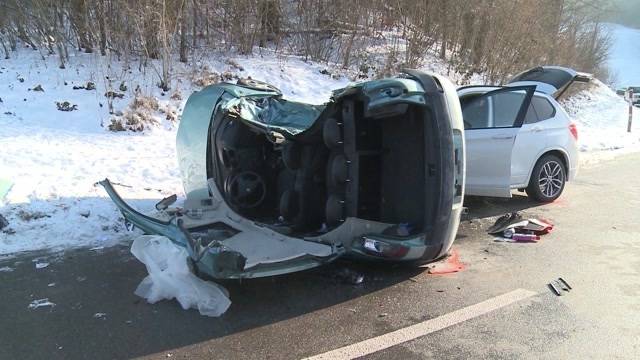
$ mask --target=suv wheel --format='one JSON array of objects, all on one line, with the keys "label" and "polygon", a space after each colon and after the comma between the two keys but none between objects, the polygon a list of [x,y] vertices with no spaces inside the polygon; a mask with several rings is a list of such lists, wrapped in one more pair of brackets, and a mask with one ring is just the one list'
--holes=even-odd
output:
[{"label": "suv wheel", "polygon": [[566,170],[561,159],[555,155],[549,154],[540,158],[534,167],[529,184],[526,190],[527,195],[533,199],[542,202],[552,202],[560,196],[564,188],[566,180]]}]

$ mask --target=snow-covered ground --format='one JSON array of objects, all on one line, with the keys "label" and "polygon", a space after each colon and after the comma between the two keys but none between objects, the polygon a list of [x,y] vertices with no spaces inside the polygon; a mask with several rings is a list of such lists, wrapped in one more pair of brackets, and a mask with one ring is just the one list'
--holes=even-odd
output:
[{"label": "snow-covered ground", "polygon": [[[22,251],[78,247],[107,246],[135,237],[125,231],[118,213],[102,188],[93,185],[106,177],[119,184],[118,192],[140,210],[151,211],[156,200],[174,193],[183,195],[175,154],[175,138],[178,120],[166,120],[167,114],[179,114],[189,94],[199,88],[198,81],[207,72],[224,73],[266,81],[280,88],[288,99],[320,104],[328,100],[331,90],[347,85],[355,72],[262,51],[261,55],[248,57],[214,54],[188,66],[177,62],[174,66],[171,92],[163,93],[156,85],[157,77],[151,68],[139,71],[136,62],[128,68],[122,62],[106,60],[96,54],[77,54],[64,69],[59,69],[55,58],[41,59],[39,53],[23,48],[12,59],[0,61],[0,178],[13,182],[13,186],[4,199],[0,199],[0,213],[10,224],[0,231],[0,255],[14,254]],[[608,149],[637,149],[640,118],[635,121],[634,136],[626,134],[626,104],[604,85],[599,82],[595,88],[581,93],[566,101],[567,110],[577,119],[585,158]],[[126,112],[135,95],[136,87],[143,94],[157,98],[158,106],[149,113],[158,122],[140,133],[107,131],[110,120],[106,91],[114,91],[123,96],[112,100],[114,112]],[[446,66],[433,57],[427,57],[423,69],[446,74]],[[56,103],[66,101],[78,108],[73,111],[58,111]],[[85,86],[92,81],[97,89],[73,89],[74,86]],[[454,81],[462,81],[458,74],[449,74]],[[474,76],[471,83],[480,81],[478,76]],[[43,91],[35,91],[39,84]]]},{"label": "snow-covered ground", "polygon": [[633,124],[631,133],[627,132],[629,108],[628,103],[610,88],[598,80],[594,80],[589,89],[582,91],[561,102],[578,127],[580,148],[583,152],[581,157],[586,163],[623,152],[640,150],[640,108],[636,107],[633,110]]}]

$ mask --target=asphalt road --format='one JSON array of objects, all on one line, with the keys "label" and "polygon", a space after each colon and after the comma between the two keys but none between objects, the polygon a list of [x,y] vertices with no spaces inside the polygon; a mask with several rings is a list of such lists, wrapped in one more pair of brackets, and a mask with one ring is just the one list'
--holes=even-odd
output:
[{"label": "asphalt road", "polygon": [[[196,310],[183,311],[174,300],[150,305],[132,293],[147,272],[122,246],[98,251],[84,249],[55,254],[28,254],[0,261],[0,265],[15,268],[14,272],[0,272],[0,359],[104,359],[137,357],[207,359],[293,359],[320,354],[437,317],[518,289],[533,291],[537,295],[364,357],[374,359],[453,358],[608,358],[636,358],[640,352],[640,190],[640,154],[632,154],[582,170],[577,180],[569,185],[560,200],[542,207],[517,194],[510,200],[473,198],[466,201],[470,211],[460,229],[455,248],[467,269],[454,275],[430,275],[423,269],[394,267],[382,269],[360,264],[342,263],[311,271],[279,277],[226,283],[233,303],[227,313],[218,319],[200,316]],[[517,209],[526,216],[543,217],[555,223],[556,229],[537,244],[498,243],[483,231],[500,215]],[[561,275],[574,289],[560,297],[552,294],[545,284]],[[364,283],[353,286],[340,275],[347,269],[364,274]],[[30,301],[46,297],[57,306],[28,309]],[[51,264],[43,269],[35,269],[33,259],[46,259]],[[93,317],[97,313],[106,313],[102,318]]]}]

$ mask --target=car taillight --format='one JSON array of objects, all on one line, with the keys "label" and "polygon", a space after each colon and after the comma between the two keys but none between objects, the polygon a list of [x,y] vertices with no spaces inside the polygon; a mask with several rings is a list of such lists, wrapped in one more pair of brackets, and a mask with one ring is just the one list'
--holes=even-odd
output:
[{"label": "car taillight", "polygon": [[570,123],[569,128],[569,130],[573,137],[574,137],[577,142],[578,139],[578,132],[577,127],[575,123]]}]

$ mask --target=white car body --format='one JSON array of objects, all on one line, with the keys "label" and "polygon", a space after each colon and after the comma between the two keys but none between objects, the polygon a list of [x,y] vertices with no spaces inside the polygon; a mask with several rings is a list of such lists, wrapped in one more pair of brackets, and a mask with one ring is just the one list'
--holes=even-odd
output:
[{"label": "white car body", "polygon": [[[478,120],[478,112],[486,111],[487,123],[481,126],[483,122],[471,124],[466,122],[465,134],[467,163],[465,195],[511,197],[511,189],[523,189],[529,186],[533,170],[538,160],[547,154],[553,154],[560,158],[566,171],[565,181],[574,180],[578,170],[578,153],[577,134],[569,116],[553,96],[565,89],[568,84],[560,89],[549,84],[531,81],[517,81],[509,84],[505,87],[495,86],[471,86],[458,89],[458,95],[463,105],[463,117]],[[509,117],[507,113],[514,114],[513,124],[503,119],[494,119],[500,108],[503,115]],[[486,100],[481,109],[477,106],[467,108],[466,104],[473,104],[481,96]],[[556,67],[545,67],[544,69],[560,70],[579,74],[572,70]],[[521,98],[522,104],[517,103],[515,93]]]}]

